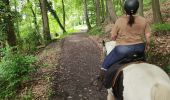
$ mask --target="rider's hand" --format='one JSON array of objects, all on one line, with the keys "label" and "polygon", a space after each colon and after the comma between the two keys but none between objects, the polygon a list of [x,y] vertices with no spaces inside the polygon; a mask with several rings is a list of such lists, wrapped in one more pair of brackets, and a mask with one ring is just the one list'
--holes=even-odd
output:
[{"label": "rider's hand", "polygon": [[150,45],[146,45],[145,51],[147,52],[150,51]]},{"label": "rider's hand", "polygon": [[116,40],[117,36],[117,35],[113,36],[111,38],[114,42]]}]

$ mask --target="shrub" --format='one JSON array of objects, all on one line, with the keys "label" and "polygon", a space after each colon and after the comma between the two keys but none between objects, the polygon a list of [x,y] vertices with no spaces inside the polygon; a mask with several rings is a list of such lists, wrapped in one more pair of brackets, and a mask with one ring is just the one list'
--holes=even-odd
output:
[{"label": "shrub", "polygon": [[153,23],[152,28],[154,32],[165,31],[170,31],[170,23],[166,23],[162,24],[154,24]]},{"label": "shrub", "polygon": [[36,71],[36,68],[34,64],[36,60],[36,58],[32,56],[20,54],[21,53],[13,53],[11,48],[6,48],[2,50],[1,51],[1,52],[3,56],[0,63],[0,99],[9,99],[13,97],[15,97],[17,90],[21,85],[22,83],[27,81],[29,80],[29,76],[32,72]]},{"label": "shrub", "polygon": [[102,30],[102,26],[96,26],[92,28],[88,33],[88,34],[93,35],[100,35],[104,33]]},{"label": "shrub", "polygon": [[170,73],[170,65],[168,65],[168,66],[163,69],[168,73]]}]

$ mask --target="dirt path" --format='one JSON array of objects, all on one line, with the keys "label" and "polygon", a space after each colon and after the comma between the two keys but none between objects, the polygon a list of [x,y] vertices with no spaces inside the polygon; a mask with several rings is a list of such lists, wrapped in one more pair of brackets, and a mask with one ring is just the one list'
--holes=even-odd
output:
[{"label": "dirt path", "polygon": [[101,52],[100,50],[94,41],[90,39],[87,35],[83,34],[78,34],[67,37],[63,40],[61,46],[61,52],[59,64],[59,72],[56,72],[55,77],[53,84],[54,85],[53,88],[54,92],[50,99],[51,100],[106,100],[106,91],[104,90],[101,92],[96,91],[95,86],[94,86],[89,83],[94,79],[97,74],[99,70],[101,56]]}]

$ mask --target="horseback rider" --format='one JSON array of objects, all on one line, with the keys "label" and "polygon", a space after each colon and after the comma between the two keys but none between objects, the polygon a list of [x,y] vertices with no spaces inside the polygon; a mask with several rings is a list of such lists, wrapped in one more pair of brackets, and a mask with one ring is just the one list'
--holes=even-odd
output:
[{"label": "horseback rider", "polygon": [[138,52],[139,52],[143,53],[151,47],[149,47],[151,35],[151,30],[149,25],[146,19],[145,18],[138,15],[135,15],[139,7],[139,3],[138,0],[125,0],[124,5],[124,9],[126,13],[127,14],[123,16],[119,18],[118,18],[111,32],[111,37],[113,41],[116,41],[117,46],[108,54],[104,60],[103,64],[101,68],[98,80],[98,85],[97,83],[98,88],[100,88],[102,84],[102,82],[105,76],[106,71],[114,64],[126,57],[129,53]]}]

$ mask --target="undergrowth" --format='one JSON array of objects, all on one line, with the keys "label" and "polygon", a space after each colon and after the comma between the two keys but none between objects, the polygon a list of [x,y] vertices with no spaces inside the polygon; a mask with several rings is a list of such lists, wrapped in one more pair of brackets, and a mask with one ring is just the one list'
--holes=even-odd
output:
[{"label": "undergrowth", "polygon": [[29,79],[29,75],[37,70],[34,64],[36,62],[36,58],[32,56],[28,55],[24,55],[18,52],[16,52],[14,53],[11,48],[8,47],[6,48],[1,49],[1,54],[0,71],[0,100],[6,100],[15,98],[16,95],[18,91],[21,87],[22,83],[24,83],[28,81]]},{"label": "undergrowth", "polygon": [[162,24],[153,24],[152,26],[152,30],[155,32],[161,32],[170,31],[170,23],[166,23]]},{"label": "undergrowth", "polygon": [[102,30],[102,26],[95,26],[90,30],[89,30],[88,34],[91,35],[100,35],[104,33]]}]

